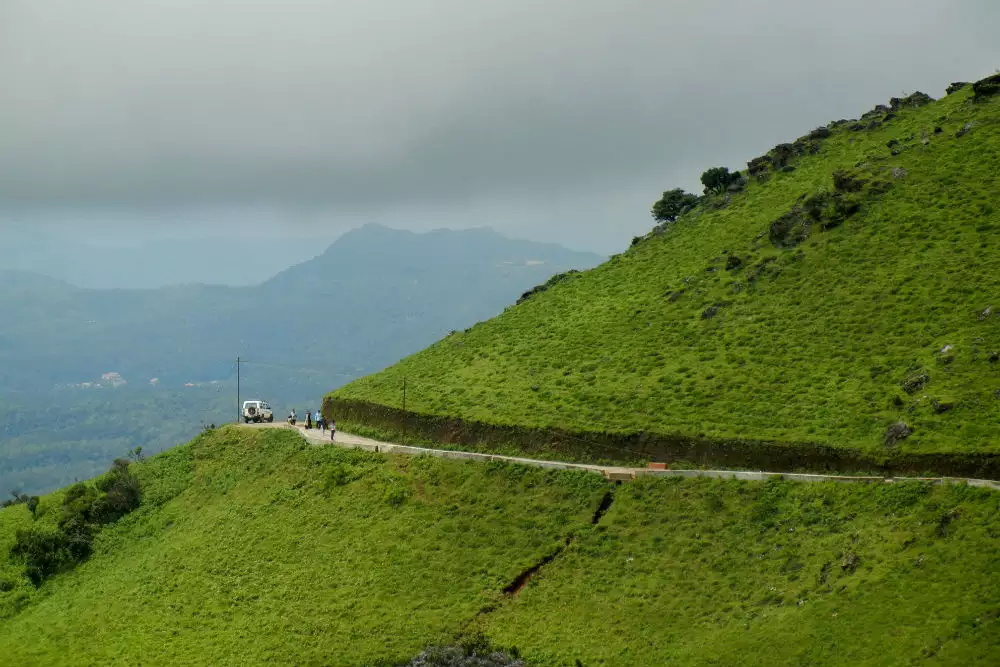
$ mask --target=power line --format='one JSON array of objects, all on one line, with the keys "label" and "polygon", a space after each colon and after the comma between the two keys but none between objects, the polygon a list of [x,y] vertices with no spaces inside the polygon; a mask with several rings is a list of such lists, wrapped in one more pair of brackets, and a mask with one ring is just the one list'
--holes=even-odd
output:
[{"label": "power line", "polygon": [[327,372],[318,370],[311,368],[306,368],[290,366],[282,364],[252,360],[241,359],[239,363],[246,364],[251,364],[257,366],[261,366],[277,368],[294,371],[302,373],[326,376],[359,377],[355,374],[338,372]]}]

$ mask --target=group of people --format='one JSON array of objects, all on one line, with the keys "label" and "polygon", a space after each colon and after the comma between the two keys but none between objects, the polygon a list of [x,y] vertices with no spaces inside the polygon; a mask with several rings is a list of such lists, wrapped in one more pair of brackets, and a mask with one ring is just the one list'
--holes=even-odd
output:
[{"label": "group of people", "polygon": [[[304,425],[305,429],[310,430],[314,427],[324,432],[329,427],[331,441],[335,439],[336,424],[334,419],[331,418],[328,424],[320,411],[314,411],[307,410]],[[294,426],[297,422],[297,416],[293,407],[288,417],[288,423]]]}]

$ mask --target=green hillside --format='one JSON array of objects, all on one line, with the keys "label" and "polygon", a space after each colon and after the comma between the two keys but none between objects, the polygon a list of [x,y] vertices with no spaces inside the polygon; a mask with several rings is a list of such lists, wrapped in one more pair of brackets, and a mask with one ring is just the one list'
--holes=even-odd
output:
[{"label": "green hillside", "polygon": [[[401,408],[403,380],[414,426],[439,439],[538,441],[538,429],[561,429],[584,439],[619,435],[620,453],[629,442],[700,443],[705,462],[732,462],[758,444],[831,448],[860,456],[836,465],[845,468],[887,457],[926,456],[913,465],[935,470],[936,453],[971,457],[962,474],[996,474],[1000,439],[1000,183],[1000,97],[992,95],[1000,86],[984,82],[976,95],[968,85],[931,104],[919,94],[876,108],[857,121],[837,121],[749,162],[750,182],[741,190],[705,197],[697,207],[634,242],[631,248],[595,269],[554,280],[496,318],[450,336],[378,374],[355,381],[331,394],[328,409],[372,426],[400,429],[401,415],[382,408]],[[747,465],[766,464],[767,457],[748,458]]]},{"label": "green hillside", "polygon": [[[21,574],[23,564],[7,556],[18,529],[52,527],[62,511],[64,491],[43,498],[34,520],[24,504],[0,509],[0,662],[13,665],[170,664],[240,665],[265,663],[359,666],[405,664],[426,647],[481,636],[496,646],[517,650],[529,665],[910,665],[927,660],[939,665],[990,665],[1000,649],[1000,583],[994,575],[1000,565],[1000,495],[962,485],[757,483],[695,479],[648,479],[617,487],[592,474],[437,459],[396,457],[307,445],[291,431],[227,427],[198,436],[192,443],[131,466],[142,487],[141,507],[99,532],[90,559],[33,587]],[[531,579],[518,576],[542,563]]]}]

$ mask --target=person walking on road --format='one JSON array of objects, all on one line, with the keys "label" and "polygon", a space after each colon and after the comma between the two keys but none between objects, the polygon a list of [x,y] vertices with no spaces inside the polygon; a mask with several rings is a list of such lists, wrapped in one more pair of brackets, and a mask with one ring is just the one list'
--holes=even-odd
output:
[{"label": "person walking on road", "polygon": [[288,418],[288,423],[294,426],[295,425],[297,420],[297,416],[295,411],[293,407],[290,412]]},{"label": "person walking on road", "polygon": [[315,423],[317,429],[321,430],[321,432],[325,431],[325,420],[323,415],[321,411],[317,410],[315,416]]},{"label": "person walking on road", "polygon": [[335,441],[335,436],[336,428],[335,419],[331,418],[329,422],[330,434],[331,441]]},{"label": "person walking on road", "polygon": [[306,414],[305,429],[310,431],[312,428],[312,415],[311,411],[307,410]]}]

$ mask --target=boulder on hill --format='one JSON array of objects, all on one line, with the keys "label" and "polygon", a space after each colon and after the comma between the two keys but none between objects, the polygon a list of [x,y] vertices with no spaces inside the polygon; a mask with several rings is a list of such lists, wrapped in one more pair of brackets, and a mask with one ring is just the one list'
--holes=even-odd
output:
[{"label": "boulder on hill", "polygon": [[995,74],[980,80],[972,84],[974,96],[974,101],[978,102],[986,98],[1000,93],[1000,73]]},{"label": "boulder on hill", "polygon": [[907,376],[901,383],[901,385],[904,391],[909,394],[913,394],[925,386],[930,381],[929,374],[924,371],[916,371]]},{"label": "boulder on hill", "polygon": [[891,447],[896,445],[900,441],[912,434],[912,430],[905,422],[897,422],[890,425],[887,429],[884,438],[885,447]]}]

